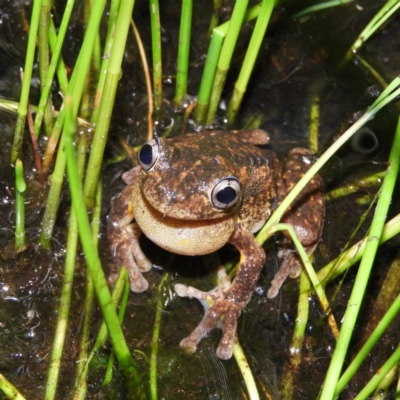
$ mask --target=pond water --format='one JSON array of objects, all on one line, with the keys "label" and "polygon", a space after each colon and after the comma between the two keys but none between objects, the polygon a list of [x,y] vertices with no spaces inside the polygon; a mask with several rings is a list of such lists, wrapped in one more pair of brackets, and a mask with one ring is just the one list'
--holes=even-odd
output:
[{"label": "pond water", "polygon": [[[358,60],[340,66],[341,60],[361,30],[382,6],[384,1],[363,0],[296,19],[291,17],[310,3],[306,1],[288,1],[275,9],[235,127],[239,130],[256,118],[271,137],[270,147],[283,160],[290,149],[297,146],[307,147],[311,106],[316,95],[320,103],[319,144],[321,150],[347,127],[353,115],[372,103],[382,88],[369,70]],[[51,251],[41,250],[38,241],[47,194],[47,182],[37,179],[27,132],[23,158],[27,188],[25,193],[28,249],[17,255],[13,254],[15,191],[14,174],[10,159],[16,115],[0,110],[0,294],[0,373],[13,383],[27,399],[43,399],[62,283],[70,199],[66,185],[61,201]],[[214,354],[221,334],[216,330],[201,342],[195,355],[184,354],[179,347],[180,340],[188,335],[202,318],[203,310],[196,300],[178,298],[172,288],[175,282],[191,284],[204,290],[212,287],[210,276],[219,262],[215,257],[189,257],[173,256],[144,239],[143,248],[157,267],[145,275],[151,286],[145,294],[130,294],[124,325],[124,332],[144,382],[148,381],[148,367],[156,304],[157,285],[166,270],[171,275],[162,293],[163,307],[158,360],[158,393],[160,399],[246,399],[246,390],[234,359],[222,362]],[[261,398],[280,399],[282,371],[290,356],[290,347],[297,310],[298,280],[287,280],[277,299],[267,299],[266,293],[279,264],[277,244],[271,243],[267,246],[268,260],[255,294],[239,320],[238,334],[258,386]],[[107,270],[111,263],[105,231],[110,199],[124,187],[119,175],[134,165],[134,161],[111,162],[124,152],[121,143],[137,145],[145,141],[147,108],[145,84],[135,43],[131,36],[126,52],[103,170],[102,224],[99,239],[103,267]],[[322,172],[326,192],[361,176],[384,170],[396,124],[398,109],[394,106],[387,108],[368,124],[368,132],[357,142],[348,143]],[[14,1],[0,5],[0,98],[19,101],[20,69],[23,65],[27,36],[26,23],[30,15],[30,4]],[[310,296],[310,311],[301,366],[296,378],[295,399],[317,399],[336,342],[322,317],[317,298]],[[315,264],[318,269],[338,255],[377,191],[377,187],[370,187],[346,197],[328,202],[323,238],[315,254]],[[157,131],[162,134],[173,120],[175,133],[181,130],[182,116],[174,113],[169,104],[173,100],[180,7],[177,1],[163,1],[161,7],[165,107]],[[85,261],[81,253],[78,258],[72,298],[72,309],[56,398],[71,398],[79,348],[84,295]],[[400,21],[394,18],[365,45],[360,53],[388,83],[398,74]],[[195,1],[192,37],[189,95],[197,94],[208,43],[208,28],[212,1]],[[109,349],[105,348],[97,358],[90,373],[88,398],[124,398],[122,380],[116,368],[113,384],[106,390],[100,390]],[[398,342],[394,329],[385,336],[385,344],[369,357],[368,365],[349,386],[342,398],[352,398],[368,380]],[[395,252],[396,243],[386,244],[379,256],[381,265],[375,266],[363,313],[366,321],[374,310],[372,306]],[[63,54],[66,64],[72,69],[82,39],[81,10],[77,4]],[[223,96],[228,101],[254,24],[248,24],[243,29]],[[134,16],[150,59],[150,26],[147,2],[136,2]],[[341,321],[356,272],[349,271],[334,304],[335,321]],[[352,343],[355,350],[365,334],[365,321],[361,320]],[[37,75],[32,78],[31,104],[37,104],[39,89]],[[91,337],[95,338],[102,317],[97,309],[93,318]],[[223,261],[233,259],[237,255],[229,247],[218,254]],[[226,1],[220,18],[227,18],[231,10],[231,2]],[[221,108],[217,126],[226,129],[224,112]],[[366,223],[352,241],[362,238],[367,228]],[[61,102],[54,87],[55,106]],[[327,289],[330,296],[336,291],[333,285]],[[58,3],[54,15],[63,11]],[[39,144],[43,150],[46,141],[42,138]]]}]

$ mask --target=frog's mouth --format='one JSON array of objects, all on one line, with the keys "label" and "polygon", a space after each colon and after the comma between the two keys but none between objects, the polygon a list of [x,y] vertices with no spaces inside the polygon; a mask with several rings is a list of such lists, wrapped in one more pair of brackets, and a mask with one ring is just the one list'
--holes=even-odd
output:
[{"label": "frog's mouth", "polygon": [[231,215],[216,219],[202,220],[183,220],[169,217],[161,213],[154,208],[150,204],[143,195],[138,183],[134,185],[133,194],[133,201],[134,217],[137,223],[145,235],[160,247],[177,254],[188,255],[201,255],[208,254],[217,250],[227,243],[234,230],[235,222]]}]

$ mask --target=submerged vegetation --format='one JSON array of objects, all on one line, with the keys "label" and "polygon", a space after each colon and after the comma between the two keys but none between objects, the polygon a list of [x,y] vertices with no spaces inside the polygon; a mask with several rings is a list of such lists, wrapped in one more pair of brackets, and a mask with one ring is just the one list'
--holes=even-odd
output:
[{"label": "submerged vegetation", "polygon": [[[340,44],[342,55],[327,55],[325,50],[308,49],[312,57],[302,54],[298,65],[287,71],[272,51],[279,24],[303,29],[311,21],[316,27],[325,25],[325,13],[358,12],[363,16],[364,2],[332,1],[308,7],[310,2],[264,0],[254,6],[246,0],[193,3],[189,0],[165,4],[150,0],[146,6],[133,0],[85,1],[79,6],[72,0],[54,4],[46,0],[32,0],[29,17],[23,4],[18,5],[27,36],[19,99],[1,99],[0,106],[11,113],[15,124],[14,134],[4,135],[2,152],[4,207],[14,206],[14,220],[5,222],[1,265],[2,339],[1,357],[7,360],[18,354],[14,342],[46,338],[27,351],[35,362],[9,363],[0,360],[0,389],[8,399],[94,398],[99,391],[111,398],[210,398],[309,398],[334,399],[341,395],[358,399],[400,396],[398,335],[391,333],[400,307],[398,284],[399,256],[385,242],[398,239],[400,225],[395,190],[400,158],[400,123],[394,128],[399,106],[395,102],[400,94],[400,80],[382,72],[382,68],[363,47],[370,39],[378,38],[400,6],[400,1],[375,2],[357,38],[348,33],[354,43]],[[307,56],[309,66],[323,63],[328,57],[337,74],[360,74],[372,86],[366,99],[357,99],[322,139],[320,129],[331,103],[320,86],[308,82],[307,96],[295,111],[310,116],[309,136],[302,131],[300,142],[308,142],[318,160],[291,191],[256,237],[259,243],[269,247],[267,240],[280,230],[289,230],[305,266],[294,293],[286,290],[276,302],[267,304],[265,294],[252,301],[239,326],[233,360],[222,363],[207,349],[200,355],[184,355],[178,345],[187,326],[175,320],[189,318],[191,313],[183,310],[189,303],[177,299],[171,288],[177,272],[175,259],[161,252],[153,264],[165,266],[167,272],[153,271],[151,293],[130,295],[127,273],[123,268],[111,294],[106,278],[109,257],[103,229],[109,199],[118,189],[113,176],[128,166],[139,145],[154,135],[174,135],[192,130],[273,128],[274,115],[259,109],[248,111],[249,98],[287,81],[302,68]],[[308,258],[291,228],[278,222],[313,175],[320,172],[327,182],[328,215],[323,242],[314,262]],[[362,156],[360,164],[369,166],[353,175],[331,178],[330,167],[347,151],[349,142]],[[343,233],[334,232],[338,225],[328,219],[336,201],[359,194],[361,188],[367,196],[338,213],[343,220]],[[169,13],[181,15],[175,48],[164,45],[170,33],[162,28]],[[293,337],[269,354],[272,322],[259,322],[279,317],[281,335]],[[383,114],[391,122],[385,126],[384,152],[372,129],[360,129]],[[373,374],[361,366],[384,334],[388,345],[372,364]],[[259,84],[260,70],[272,64],[278,73],[275,81]],[[21,324],[12,318],[13,303],[28,308],[27,321]],[[197,261],[185,261],[195,272],[181,274],[189,283],[198,278],[208,285],[207,277],[199,278]],[[235,257],[220,254],[231,279],[234,274]],[[118,108],[130,97],[136,111],[128,117]],[[280,301],[286,297],[298,314],[291,314]],[[28,217],[34,206],[39,208],[34,227]],[[22,273],[32,276],[26,290],[20,282]],[[386,260],[380,276],[373,272],[381,258]],[[293,147],[300,140],[297,133],[285,140]],[[201,348],[216,348],[214,335]],[[319,357],[314,368],[311,385],[307,369]],[[258,95],[263,106],[274,99]],[[284,360],[276,369],[277,353]],[[210,257],[205,265],[219,264]],[[133,126],[134,134],[129,133],[125,125]],[[206,267],[214,277],[217,269]],[[126,157],[126,166],[117,164]],[[176,76],[168,75],[176,66]],[[195,15],[204,6],[203,15]],[[215,378],[216,370],[225,370]],[[284,326],[285,317],[292,321]]]}]

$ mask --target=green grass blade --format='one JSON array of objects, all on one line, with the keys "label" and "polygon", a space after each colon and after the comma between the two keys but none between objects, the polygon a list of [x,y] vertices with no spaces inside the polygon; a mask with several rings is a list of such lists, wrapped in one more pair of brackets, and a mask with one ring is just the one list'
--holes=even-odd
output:
[{"label": "green grass blade", "polygon": [[353,0],[331,0],[308,7],[299,12],[294,15],[293,14],[293,18],[298,18],[307,14],[314,12],[319,11],[337,6],[355,1]]},{"label": "green grass blade", "polygon": [[[195,121],[197,125],[205,125],[212,90],[216,71],[224,39],[228,30],[231,21],[228,21],[213,29],[213,31],[207,55],[200,85],[194,117]],[[250,21],[258,16],[262,5],[260,4],[253,7],[246,12],[243,23]]]},{"label": "green grass blade", "polygon": [[249,44],[246,53],[238,79],[235,84],[234,91],[228,109],[228,120],[229,124],[233,124],[240,107],[244,95],[259,52],[274,6],[274,0],[263,0],[260,12],[256,22],[254,30]]},{"label": "green grass blade", "polygon": [[[72,104],[74,118],[77,115],[87,74],[90,66],[92,52],[96,35],[99,28],[106,1],[102,0],[95,3],[89,21],[82,46],[67,91],[67,96],[72,96],[74,103]],[[40,240],[41,245],[46,248],[50,248],[50,242],[55,222],[60,196],[65,169],[66,160],[64,146],[64,134],[61,137],[54,170],[52,176],[51,184],[42,225]],[[64,124],[66,110],[62,109],[59,114],[53,131],[61,132]],[[48,146],[57,146],[58,138],[52,136],[49,140]],[[47,158],[45,153],[46,168],[50,168],[51,158]]]},{"label": "green grass blade", "polygon": [[30,88],[33,66],[35,59],[35,50],[40,17],[41,4],[41,0],[34,0],[33,5],[30,28],[24,69],[20,99],[18,109],[18,113],[11,156],[11,162],[15,162],[21,154],[22,149],[24,129],[28,106]]},{"label": "green grass blade", "polygon": [[214,80],[213,89],[211,97],[206,120],[206,124],[210,125],[213,123],[221,96],[227,73],[229,69],[233,53],[245,15],[248,3],[248,0],[237,0],[234,7],[228,29],[221,51]]},{"label": "green grass blade", "polygon": [[150,0],[150,13],[151,27],[152,47],[153,67],[153,71],[154,103],[156,114],[160,111],[162,104],[162,61],[161,38],[161,28],[159,8],[159,4],[158,0]]},{"label": "green grass blade", "polygon": [[371,393],[376,389],[379,384],[396,364],[400,361],[400,346],[399,344],[395,351],[389,359],[381,366],[373,377],[354,399],[355,400],[361,400],[368,399]]},{"label": "green grass blade", "polygon": [[130,25],[130,21],[134,5],[134,0],[122,0],[119,11],[113,43],[111,51],[107,74],[98,117],[89,160],[87,170],[84,186],[84,195],[85,203],[88,208],[92,208],[93,206],[106,144],[112,111],[121,71],[121,66],[125,50],[125,45]]},{"label": "green grass blade", "polygon": [[26,184],[24,180],[23,165],[21,160],[17,159],[15,166],[15,193],[16,197],[15,208],[15,248],[16,252],[21,251],[25,246],[25,214],[24,193],[26,189]]},{"label": "green grass blade", "polygon": [[163,307],[162,303],[163,291],[164,286],[169,277],[169,273],[164,273],[164,275],[157,287],[157,296],[156,311],[154,325],[151,347],[150,366],[150,394],[152,400],[158,400],[157,391],[157,367],[158,357],[159,341],[161,322]]},{"label": "green grass blade", "polygon": [[[56,396],[57,387],[61,366],[61,360],[65,342],[67,331],[74,275],[75,271],[77,246],[78,242],[78,223],[75,211],[71,208],[68,226],[68,232],[62,290],[57,315],[57,320],[49,370],[47,378],[45,400],[53,400]],[[86,153],[86,147],[84,138],[81,138],[78,147],[78,173],[81,181],[84,168],[85,159]]]},{"label": "green grass blade", "polygon": [[[89,356],[82,360],[83,366],[79,375],[78,373],[75,384],[75,392],[73,396],[73,400],[84,400],[86,397],[87,377],[89,369],[89,366],[99,349],[104,346],[106,342],[108,337],[108,333],[106,325],[104,321],[101,326],[97,337]],[[115,308],[117,308],[118,304],[125,289],[126,284],[129,280],[128,274],[126,268],[121,268],[116,282],[112,294],[112,302]],[[90,272],[88,275],[90,276]]]},{"label": "green grass blade", "polygon": [[335,390],[343,365],[361,305],[372,267],[382,234],[384,225],[392,198],[393,191],[399,169],[400,151],[400,118],[399,120],[389,158],[389,164],[386,175],[383,181],[380,198],[379,198],[374,217],[371,225],[367,243],[357,274],[345,314],[339,337],[325,380],[321,396],[321,400],[331,400],[334,396]]},{"label": "green grass blade", "polygon": [[8,399],[17,400],[25,400],[25,397],[20,394],[16,387],[11,384],[1,373],[0,375],[0,389]]},{"label": "green grass blade", "polygon": [[181,105],[183,99],[187,94],[187,86],[189,66],[189,59],[190,43],[191,31],[192,9],[192,0],[182,0],[182,6],[181,21],[180,26],[178,56],[176,82],[176,91],[174,101],[177,106]]},{"label": "green grass blade", "polygon": [[309,311],[309,299],[311,284],[306,271],[303,269],[300,275],[299,294],[299,300],[297,306],[297,316],[296,316],[292,339],[290,346],[290,357],[289,362],[284,365],[282,377],[282,390],[284,399],[290,399],[294,398],[296,377],[298,371],[300,366],[302,355],[302,350],[305,339],[305,333],[307,326]]},{"label": "green grass blade", "polygon": [[366,342],[357,354],[341,377],[337,384],[335,392],[335,396],[338,396],[346,386],[361,364],[369,354],[373,347],[383,335],[389,325],[397,315],[400,310],[400,295],[399,295],[385,314],[379,323],[371,334]]},{"label": "green grass blade", "polygon": [[214,29],[208,51],[206,59],[202,78],[199,90],[197,103],[194,117],[197,125],[204,125],[206,121],[207,112],[216,70],[225,34],[217,29]]},{"label": "green grass blade", "polygon": [[73,143],[73,136],[75,129],[75,123],[74,112],[72,102],[72,97],[68,96],[65,100],[66,108],[69,113],[65,129],[65,146],[68,159],[67,166],[68,178],[73,207],[79,222],[78,227],[80,240],[93,281],[95,290],[109,333],[114,349],[123,373],[125,377],[125,381],[131,392],[132,396],[134,391],[139,398],[144,398],[144,394],[139,375],[137,371],[122,331],[115,308],[112,303],[112,299],[104,273],[102,269],[97,249],[94,245],[86,207],[82,201],[83,193],[76,164]]},{"label": "green grass blade", "polygon": [[[40,88],[42,93],[44,89],[46,80],[49,70],[50,59],[49,52],[49,24],[51,4],[49,0],[42,0],[40,22],[38,34],[39,60],[39,66]],[[50,136],[52,130],[53,120],[52,110],[51,97],[47,96],[46,102],[44,105],[44,121],[46,136]],[[38,137],[39,131],[35,132]]]},{"label": "green grass blade", "polygon": [[344,61],[345,62],[352,58],[353,56],[370,37],[399,9],[400,5],[400,0],[388,0],[387,2],[374,17],[367,25],[360,34],[357,39],[350,48],[345,56]]},{"label": "green grass blade", "polygon": [[58,38],[57,36],[52,18],[50,16],[49,40],[52,53],[52,57],[48,68],[48,72],[44,78],[45,79],[39,103],[35,120],[35,133],[37,137],[39,134],[46,106],[50,93],[52,82],[54,78],[55,71],[58,70],[58,74],[61,90],[65,93],[67,88],[68,82],[64,64],[60,59],[61,50],[67,30],[74,3],[74,0],[68,0],[63,15],[60,27],[58,31]]},{"label": "green grass blade", "polygon": [[110,52],[114,38],[114,37],[120,4],[120,0],[113,0],[110,5],[109,18],[107,32],[105,41],[104,50],[103,60],[100,69],[99,78],[97,84],[95,99],[91,118],[91,122],[95,124],[97,120],[99,111],[99,107],[101,100],[103,92],[108,68],[110,57]]}]

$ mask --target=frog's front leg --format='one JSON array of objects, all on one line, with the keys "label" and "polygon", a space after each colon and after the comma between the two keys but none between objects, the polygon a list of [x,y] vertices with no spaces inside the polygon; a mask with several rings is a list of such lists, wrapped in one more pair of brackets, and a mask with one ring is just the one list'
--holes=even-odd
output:
[{"label": "frog's front leg", "polygon": [[197,345],[203,337],[205,337],[209,331],[217,327],[222,328],[222,336],[217,351],[218,357],[222,359],[229,359],[232,355],[232,348],[236,331],[237,321],[243,308],[247,305],[251,297],[265,261],[265,252],[258,244],[253,235],[238,222],[232,235],[229,241],[232,244],[240,251],[240,263],[238,272],[232,285],[229,288],[225,287],[205,293],[193,288],[188,288],[188,291],[182,290],[184,285],[177,285],[176,290],[179,296],[197,297],[200,300],[211,300],[215,303],[206,311],[202,320],[195,330],[186,338],[181,341],[180,345],[193,353],[196,349]]},{"label": "frog's front leg", "polygon": [[118,276],[119,271],[122,266],[127,268],[130,280],[130,286],[132,291],[137,293],[145,291],[148,287],[148,282],[141,274],[151,269],[152,265],[142,251],[139,244],[139,238],[142,232],[134,221],[134,215],[132,207],[132,197],[134,186],[130,185],[112,199],[111,204],[111,211],[108,217],[107,228],[107,234],[110,245],[113,261],[113,265],[109,279],[110,285],[114,284]]}]

